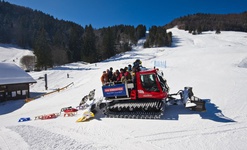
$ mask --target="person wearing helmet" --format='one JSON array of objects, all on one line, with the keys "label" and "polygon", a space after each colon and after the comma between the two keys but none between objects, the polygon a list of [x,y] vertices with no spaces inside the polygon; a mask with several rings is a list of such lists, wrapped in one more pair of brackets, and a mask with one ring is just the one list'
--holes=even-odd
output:
[{"label": "person wearing helmet", "polygon": [[133,67],[135,71],[140,71],[140,67],[142,63],[140,60],[141,59],[135,59],[137,60],[133,63]]}]

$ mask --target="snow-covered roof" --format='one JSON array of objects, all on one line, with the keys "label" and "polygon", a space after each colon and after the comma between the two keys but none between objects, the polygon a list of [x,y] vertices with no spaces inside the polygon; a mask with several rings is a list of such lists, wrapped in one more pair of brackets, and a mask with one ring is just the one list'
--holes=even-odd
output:
[{"label": "snow-covered roof", "polygon": [[15,64],[13,63],[0,63],[0,85],[14,84],[23,83],[36,83],[36,81],[27,73],[22,69]]}]

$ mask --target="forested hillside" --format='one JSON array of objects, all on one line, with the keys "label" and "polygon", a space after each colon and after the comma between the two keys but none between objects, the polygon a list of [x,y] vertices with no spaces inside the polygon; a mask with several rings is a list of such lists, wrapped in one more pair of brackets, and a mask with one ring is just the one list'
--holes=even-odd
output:
[{"label": "forested hillside", "polygon": [[32,49],[37,57],[37,62],[36,66],[39,68],[45,68],[63,64],[70,62],[82,61],[89,62],[95,62],[103,60],[115,55],[116,54],[130,50],[132,45],[135,45],[139,39],[145,36],[146,28],[143,24],[136,27],[128,25],[119,25],[98,29],[94,29],[92,25],[87,25],[83,27],[75,23],[69,21],[59,20],[49,15],[39,11],[24,7],[11,4],[0,0],[0,43],[14,44],[24,48]]},{"label": "forested hillside", "polygon": [[170,28],[176,26],[180,29],[188,30],[190,32],[197,31],[195,32],[210,31],[216,30],[223,31],[240,31],[247,32],[247,12],[242,12],[244,13],[236,14],[207,14],[199,13],[182,17],[179,18],[174,20],[170,23],[166,25],[165,24],[165,28]]}]

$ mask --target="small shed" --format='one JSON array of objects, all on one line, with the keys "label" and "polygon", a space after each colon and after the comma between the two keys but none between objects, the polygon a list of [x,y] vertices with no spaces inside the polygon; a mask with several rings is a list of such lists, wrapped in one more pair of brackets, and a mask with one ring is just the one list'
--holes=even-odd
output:
[{"label": "small shed", "polygon": [[31,76],[18,66],[16,64],[12,63],[1,63],[0,61],[0,102],[8,100],[13,100],[29,98],[30,96],[30,90],[29,85],[37,82]]}]

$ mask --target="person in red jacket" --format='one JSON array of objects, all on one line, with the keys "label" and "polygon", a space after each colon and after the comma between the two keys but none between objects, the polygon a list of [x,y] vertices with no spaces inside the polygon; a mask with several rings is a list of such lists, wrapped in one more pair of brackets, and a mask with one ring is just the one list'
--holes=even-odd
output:
[{"label": "person in red jacket", "polygon": [[123,83],[128,81],[131,80],[131,76],[129,72],[127,71],[126,70],[126,69],[121,68],[120,70],[120,74],[121,82],[123,82]]},{"label": "person in red jacket", "polygon": [[124,75],[127,81],[130,81],[131,80],[131,76],[130,72],[129,72],[127,67],[125,67],[124,70]]}]

